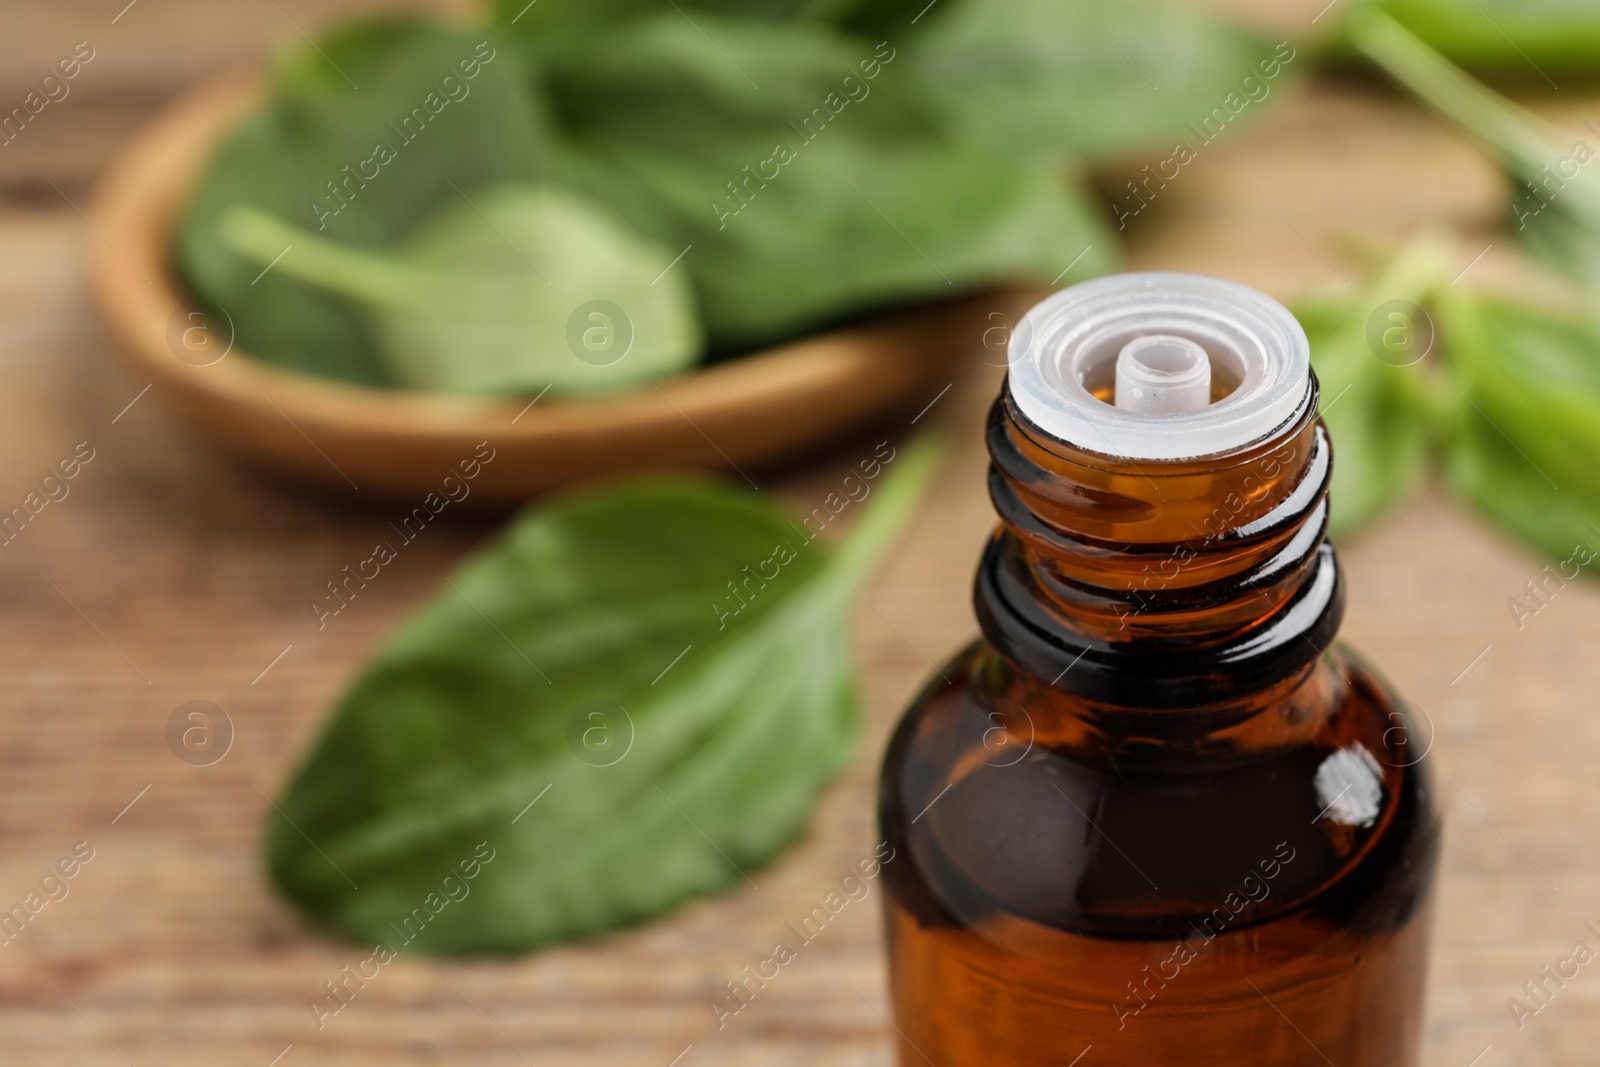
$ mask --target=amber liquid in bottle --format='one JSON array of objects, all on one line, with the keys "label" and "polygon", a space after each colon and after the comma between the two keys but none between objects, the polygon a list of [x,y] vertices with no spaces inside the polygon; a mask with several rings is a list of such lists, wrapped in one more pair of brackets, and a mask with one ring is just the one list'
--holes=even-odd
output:
[{"label": "amber liquid in bottle", "polygon": [[1002,521],[979,565],[974,598],[983,637],[945,666],[909,708],[888,746],[879,795],[882,831],[896,852],[885,868],[887,933],[898,1062],[904,1067],[1185,1065],[1191,1067],[1406,1067],[1417,1062],[1438,822],[1419,737],[1389,690],[1359,659],[1333,642],[1344,604],[1338,564],[1324,537],[1332,449],[1316,413],[1314,378],[1308,407],[1268,437],[1230,453],[1189,460],[1127,461],[1083,450],[1038,430],[1005,391],[989,418],[990,494]]}]

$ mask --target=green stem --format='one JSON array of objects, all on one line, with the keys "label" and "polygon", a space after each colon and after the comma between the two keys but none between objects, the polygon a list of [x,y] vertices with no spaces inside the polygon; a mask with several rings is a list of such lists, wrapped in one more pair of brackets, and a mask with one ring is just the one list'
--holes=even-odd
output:
[{"label": "green stem", "polygon": [[1368,7],[1351,18],[1347,32],[1355,48],[1432,108],[1523,168],[1537,171],[1540,161],[1550,156],[1555,130],[1541,120],[1470,77],[1388,15]]},{"label": "green stem", "polygon": [[413,273],[369,252],[354,249],[296,228],[256,208],[239,204],[226,210],[219,220],[219,232],[224,244],[238,254],[294,278],[343,295],[378,304],[392,304],[404,299],[410,288]]}]

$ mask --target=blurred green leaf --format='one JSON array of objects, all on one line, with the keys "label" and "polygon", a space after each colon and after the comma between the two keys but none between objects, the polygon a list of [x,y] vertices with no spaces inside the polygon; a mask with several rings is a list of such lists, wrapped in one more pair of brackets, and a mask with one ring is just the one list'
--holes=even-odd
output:
[{"label": "blurred green leaf", "polygon": [[1266,98],[1281,88],[1296,56],[1292,45],[1277,45],[1196,10],[1134,0],[985,0],[956,3],[906,48],[929,93],[960,118],[965,135],[1014,157],[1041,154],[1099,159],[1145,148],[1170,148],[1179,140],[1197,150],[1224,129],[1263,112]]},{"label": "blurred green leaf", "polygon": [[[714,27],[737,18],[790,31],[831,26],[906,53],[925,92],[959,120],[963,135],[982,145],[1031,156],[1102,158],[1140,148],[1170,146],[1181,137],[1198,147],[1248,109],[1257,113],[1295,51],[1287,43],[1276,49],[1253,34],[1195,10],[1136,0],[884,0],[684,0],[670,16],[651,0],[600,0],[587,4],[528,4],[526,0],[495,0],[496,17],[543,57],[556,61],[578,54],[603,55],[614,35],[653,18],[668,18],[716,37]],[[1213,118],[1213,131],[1185,129]],[[851,73],[849,60],[835,69],[835,78]],[[816,99],[801,102],[801,115],[817,104]]]},{"label": "blurred green leaf", "polygon": [[1596,556],[1574,550],[1587,545],[1592,553],[1600,544],[1600,501],[1570,487],[1557,489],[1519,446],[1480,412],[1464,402],[1460,408],[1445,462],[1445,472],[1452,489],[1508,533],[1553,561],[1572,560],[1592,572],[1600,572]]},{"label": "blurred green leaf", "polygon": [[176,256],[186,280],[201,300],[228,313],[239,348],[255,357],[312,373],[368,383],[389,383],[389,376],[360,311],[346,300],[261,264],[226,247],[217,229],[221,213],[241,203],[350,244],[379,246],[395,242],[446,199],[459,199],[450,182],[469,190],[506,180],[536,180],[547,172],[546,134],[524,62],[495,30],[447,29],[408,18],[358,24],[330,36],[318,46],[291,53],[276,73],[266,102],[225,140],[206,171],[179,227]]},{"label": "blurred green leaf", "polygon": [[1382,0],[1376,5],[1433,48],[1457,64],[1487,73],[1509,75],[1543,83],[1558,74],[1594,77],[1600,50],[1600,6],[1592,0]]},{"label": "blurred green leaf", "polygon": [[1554,268],[1600,288],[1600,146],[1570,136],[1479,84],[1394,20],[1378,12],[1364,11],[1351,19],[1347,28],[1356,47],[1431,107],[1466,130],[1494,155],[1511,179],[1515,197],[1510,214],[1513,231],[1531,252]]},{"label": "blurred green leaf", "polygon": [[1426,470],[1434,431],[1429,372],[1439,358],[1433,326],[1423,306],[1439,280],[1448,246],[1430,234],[1418,239],[1396,258],[1370,287],[1354,298],[1296,307],[1296,314],[1306,330],[1320,387],[1322,415],[1333,441],[1335,457],[1330,495],[1330,537],[1341,538],[1376,518],[1418,484]]},{"label": "blurred green leaf", "polygon": [[1541,481],[1561,490],[1600,501],[1600,467],[1593,459],[1600,451],[1600,328],[1589,316],[1558,313],[1503,299],[1477,298],[1452,292],[1442,295],[1437,309],[1451,352],[1452,380],[1461,397],[1516,448]]},{"label": "blurred green leaf", "polygon": [[1335,445],[1331,530],[1341,537],[1380,514],[1420,478],[1437,443],[1451,488],[1503,528],[1553,560],[1595,568],[1594,551],[1574,552],[1581,546],[1599,545],[1600,469],[1592,459],[1600,450],[1600,323],[1586,313],[1548,309],[1501,297],[1481,297],[1447,283],[1455,258],[1447,241],[1426,233],[1413,242],[1359,298],[1300,304],[1295,311],[1307,331],[1322,392],[1323,416]]},{"label": "blurred green leaf", "polygon": [[1327,393],[1325,403],[1339,398],[1323,415],[1334,443],[1335,461],[1331,490],[1330,536],[1337,540],[1375,519],[1419,484],[1427,466],[1431,429],[1426,405],[1419,403],[1415,391],[1399,383],[1408,369],[1388,367],[1372,359],[1338,392]]},{"label": "blurred green leaf", "polygon": [[[1453,426],[1445,467],[1451,485],[1459,494],[1511,534],[1554,561],[1572,560],[1579,546],[1600,546],[1600,468],[1593,462],[1600,436],[1600,326],[1582,315],[1560,314],[1500,299],[1481,299],[1450,291],[1442,295],[1437,310],[1452,356]],[[1575,562],[1595,571],[1597,565],[1592,551],[1579,553]]]},{"label": "blurred green leaf", "polygon": [[[962,0],[786,0],[673,0],[679,17],[695,26],[701,14],[773,23],[805,22],[833,26],[877,40],[900,41],[920,24],[932,24]],[[592,47],[629,22],[664,14],[660,0],[592,0],[586,3],[531,3],[527,0],[491,0],[492,17],[538,53],[555,56],[574,47]]]},{"label": "blurred green leaf", "polygon": [[607,202],[638,230],[686,253],[680,267],[692,276],[713,344],[725,351],[772,341],[828,319],[888,304],[947,296],[1002,281],[1055,279],[1083,252],[1069,278],[1087,277],[1107,268],[1113,246],[1103,227],[1057,166],[992,159],[956,137],[901,73],[908,59],[892,46],[872,46],[823,27],[764,26],[699,16],[693,25],[672,13],[625,25],[596,53],[576,51],[550,61],[550,78],[571,147],[569,180]]},{"label": "blurred green leaf", "polygon": [[[552,56],[575,46],[593,46],[633,22],[673,12],[658,0],[587,0],[583,3],[531,3],[527,0],[491,0],[492,18],[535,51]],[[702,15],[743,18],[755,22],[784,23],[824,18],[854,1],[826,0],[673,0],[678,13],[672,16],[692,27]]]},{"label": "blurred green leaf", "polygon": [[835,20],[844,28],[854,33],[869,37],[873,41],[887,40],[892,44],[902,41],[943,21],[966,0],[933,0],[840,0]]},{"label": "blurred green leaf", "polygon": [[[753,494],[697,485],[641,485],[575,496],[527,514],[449,579],[449,588],[394,636],[362,674],[279,801],[266,838],[267,866],[284,894],[319,922],[361,939],[434,954],[518,950],[647,918],[693,895],[715,891],[769,860],[805,826],[814,797],[853,749],[856,700],[847,625],[859,582],[897,534],[939,460],[925,441],[861,464],[869,501],[841,551],[832,552]],[[460,864],[486,852],[494,857],[464,883]]]},{"label": "blurred green leaf", "polygon": [[398,245],[376,250],[341,244],[289,226],[253,208],[235,207],[218,222],[224,243],[261,265],[351,299],[365,307],[395,381],[407,387],[448,392],[538,392],[547,386],[564,393],[608,391],[663,376],[691,364],[701,352],[692,294],[682,276],[669,273],[674,253],[636,237],[589,200],[553,186],[505,185],[469,195],[464,190]]}]

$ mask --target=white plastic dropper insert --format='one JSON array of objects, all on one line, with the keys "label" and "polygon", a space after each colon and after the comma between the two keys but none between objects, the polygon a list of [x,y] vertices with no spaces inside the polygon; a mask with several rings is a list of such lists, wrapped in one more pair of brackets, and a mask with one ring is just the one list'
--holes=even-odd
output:
[{"label": "white plastic dropper insert", "polygon": [[[1266,437],[1290,420],[1299,419],[1311,401],[1309,345],[1300,323],[1281,304],[1246,286],[1199,275],[1168,272],[1140,272],[1101,277],[1060,291],[1033,308],[1012,335],[1009,347],[1009,390],[1023,416],[1043,432],[1087,451],[1138,460],[1186,459],[1229,451]],[[1213,377],[1232,390],[1212,404]],[[1114,390],[1114,403],[1094,395]]]},{"label": "white plastic dropper insert", "polygon": [[1114,404],[1118,408],[1141,414],[1177,414],[1203,409],[1211,403],[1211,369],[1209,357],[1200,345],[1179,335],[1152,334],[1127,342],[1118,353],[1115,369]]}]

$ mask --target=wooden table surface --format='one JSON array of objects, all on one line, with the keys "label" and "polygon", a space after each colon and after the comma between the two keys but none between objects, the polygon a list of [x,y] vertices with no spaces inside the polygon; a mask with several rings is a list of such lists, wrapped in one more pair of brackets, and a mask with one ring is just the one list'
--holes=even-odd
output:
[{"label": "wooden table surface", "polygon": [[[85,288],[85,250],[97,233],[76,208],[116,141],[182,86],[324,21],[333,3],[207,4],[199,0],[100,0],[71,6],[13,5],[0,36],[0,99],[9,100],[80,38],[100,50],[76,92],[0,156],[0,510],[7,510],[82,441],[95,458],[0,556],[0,912],[19,901],[81,841],[94,858],[0,953],[0,1053],[9,1064],[519,1064],[887,1064],[889,1051],[876,899],[848,908],[802,959],[719,1032],[706,1001],[872,846],[871,783],[887,730],[925,673],[974,632],[967,591],[979,547],[990,526],[979,428],[999,375],[975,337],[970,370],[930,413],[960,445],[903,544],[872,584],[856,620],[867,716],[858,759],[823,799],[808,838],[747,885],[620,937],[501,963],[400,960],[320,1029],[307,1002],[363,952],[310,932],[263,884],[256,848],[268,801],[362,659],[496,523],[465,519],[436,525],[320,633],[306,604],[385,530],[385,508],[305,495],[245,473],[187,432],[114,360]],[[1368,651],[1437,728],[1434,754],[1447,825],[1429,1008],[1428,1065],[1591,1065],[1600,1042],[1600,968],[1585,970],[1519,1030],[1506,1002],[1581,940],[1600,946],[1582,924],[1600,920],[1600,721],[1591,708],[1600,684],[1600,587],[1570,584],[1520,630],[1506,604],[1543,565],[1431,489],[1344,551],[1351,595],[1345,637]],[[1209,146],[1128,230],[1131,265],[1216,272],[1284,297],[1357,278],[1360,241],[1395,242],[1426,220],[1463,230],[1461,266],[1492,242],[1473,280],[1517,273],[1492,227],[1502,191],[1494,174],[1466,144],[1374,85],[1320,81],[1297,89],[1248,137]],[[227,757],[203,769],[175,759],[164,736],[173,709],[194,698],[222,705],[237,733]],[[845,445],[834,458],[767,483],[809,509],[867,445]],[[1565,121],[1600,115],[1600,101],[1568,90],[1539,103]],[[1281,24],[1305,23],[1322,3],[1262,3]]]}]

